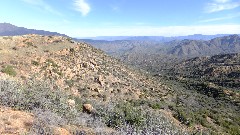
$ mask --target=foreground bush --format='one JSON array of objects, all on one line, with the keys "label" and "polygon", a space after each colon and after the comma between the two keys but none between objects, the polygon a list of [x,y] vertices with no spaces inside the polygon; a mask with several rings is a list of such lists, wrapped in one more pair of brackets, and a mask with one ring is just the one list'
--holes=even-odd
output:
[{"label": "foreground bush", "polygon": [[[36,119],[31,129],[29,134],[54,134],[54,127],[63,127],[67,125],[74,125],[77,127],[86,127],[91,128],[94,133],[99,134],[168,134],[185,134],[162,114],[162,113],[149,108],[144,108],[141,106],[135,106],[128,102],[123,102],[115,103],[117,102],[102,103],[98,101],[90,100],[88,98],[89,103],[93,104],[96,111],[94,114],[89,114],[83,113],[80,107],[83,103],[87,101],[86,99],[73,98],[70,94],[68,94],[60,89],[52,83],[47,81],[43,82],[29,81],[24,85],[20,85],[20,83],[6,79],[0,79],[0,104],[4,106],[8,106],[16,109],[30,112],[35,115]],[[76,107],[69,106],[67,102],[70,99],[74,99],[76,103]],[[71,131],[72,134],[83,134],[85,132],[76,130]],[[114,130],[109,130],[110,127]]]}]

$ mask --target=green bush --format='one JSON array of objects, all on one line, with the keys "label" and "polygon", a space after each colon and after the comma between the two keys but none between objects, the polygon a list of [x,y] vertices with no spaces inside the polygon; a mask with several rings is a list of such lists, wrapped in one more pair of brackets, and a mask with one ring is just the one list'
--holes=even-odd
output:
[{"label": "green bush", "polygon": [[33,43],[31,42],[27,42],[25,43],[29,46],[27,47],[33,46]]},{"label": "green bush", "polygon": [[176,118],[182,123],[188,126],[192,126],[191,125],[193,121],[192,120],[192,116],[183,109],[184,108],[179,107],[178,109],[177,107],[176,113],[174,115],[175,119]]},{"label": "green bush", "polygon": [[163,106],[159,103],[153,103],[148,105],[150,106],[150,107],[154,109],[161,109],[162,107]]},{"label": "green bush", "polygon": [[8,65],[6,66],[0,71],[7,74],[11,76],[16,76],[17,74],[18,73],[14,70],[13,66]]},{"label": "green bush", "polygon": [[52,65],[54,67],[58,67],[58,65],[51,59],[47,59],[46,61],[47,63]]},{"label": "green bush", "polygon": [[141,113],[141,110],[134,107],[129,103],[120,103],[116,105],[113,110],[106,115],[102,114],[106,121],[106,124],[110,127],[111,127],[115,128],[123,126],[124,124],[128,124],[136,126],[140,126],[142,123],[142,122],[144,119]]},{"label": "green bush", "polygon": [[74,81],[72,80],[65,80],[65,83],[70,87],[74,86]]}]

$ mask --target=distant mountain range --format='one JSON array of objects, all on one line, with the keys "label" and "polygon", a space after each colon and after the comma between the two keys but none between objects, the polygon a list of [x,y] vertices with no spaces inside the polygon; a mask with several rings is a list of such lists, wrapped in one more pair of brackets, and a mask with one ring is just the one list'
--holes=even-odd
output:
[{"label": "distant mountain range", "polygon": [[205,41],[206,40],[192,40],[188,39],[182,40],[175,40],[168,42],[163,43],[155,41],[134,41],[128,40],[108,41],[100,40],[102,41],[96,40],[83,40],[86,42],[97,48],[98,48],[115,57],[120,59],[124,62],[131,65],[144,69],[153,73],[161,73],[170,68],[180,61],[196,57],[207,56],[211,56],[220,54],[239,53],[240,51],[240,35],[230,35],[226,36],[220,37]]},{"label": "distant mountain range", "polygon": [[170,51],[166,52],[171,55],[181,56],[192,57],[211,55],[220,54],[235,53],[240,52],[240,37],[237,35],[232,35],[228,36],[220,37],[207,41],[197,40],[183,40],[175,44],[178,45],[168,50]]},{"label": "distant mountain range", "polygon": [[236,53],[240,52],[240,36],[236,34],[235,35],[231,35],[220,37],[205,41],[206,40],[194,40],[190,39],[178,40],[174,40],[169,42],[161,43],[163,42],[153,41],[131,40],[119,40],[115,41],[95,40],[78,40],[80,41],[84,41],[94,46],[95,47],[100,49],[111,55],[119,55],[117,56],[125,55],[123,56],[129,55],[129,56],[137,54],[141,54],[154,55],[152,54],[161,55],[170,55],[178,57],[184,57],[191,58],[201,56],[208,56],[219,54]]},{"label": "distant mountain range", "polygon": [[225,36],[232,35],[230,34],[222,34],[210,35],[194,34],[195,35],[179,36],[172,37],[156,36],[103,36],[93,37],[77,38],[79,39],[83,39],[100,40],[110,41],[121,40],[127,40],[144,41],[154,41],[163,42],[167,42],[175,40],[182,40],[186,39],[193,40],[210,40],[214,38]]},{"label": "distant mountain range", "polygon": [[51,32],[42,30],[28,29],[23,27],[19,27],[11,24],[9,23],[0,23],[0,36],[14,36],[21,35],[32,34],[47,35],[52,35],[63,36],[67,37],[67,35],[58,33],[56,32]]}]

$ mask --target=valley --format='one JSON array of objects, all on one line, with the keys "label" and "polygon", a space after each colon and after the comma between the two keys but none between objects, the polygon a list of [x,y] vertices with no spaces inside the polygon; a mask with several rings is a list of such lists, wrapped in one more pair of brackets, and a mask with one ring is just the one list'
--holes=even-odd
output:
[{"label": "valley", "polygon": [[0,135],[240,135],[240,0],[2,0],[0,6]]},{"label": "valley", "polygon": [[[114,41],[74,39],[67,36],[27,34],[29,35],[5,36],[0,37],[0,89],[0,102],[3,110],[19,115],[19,122],[28,124],[17,126],[3,119],[0,123],[9,123],[9,127],[14,127],[20,130],[4,128],[0,129],[0,133],[13,133],[76,134],[80,133],[87,134],[203,134],[239,134],[239,113],[240,109],[239,82],[239,68],[240,64],[239,45],[240,41],[238,35],[232,35],[205,40],[196,40],[188,39],[163,42],[148,40],[120,40]],[[31,121],[26,122],[25,117],[31,117]]]},{"label": "valley", "polygon": [[[239,96],[239,66],[240,62],[239,55],[239,47],[240,39],[238,35],[232,35],[228,36],[220,37],[206,41],[200,40],[190,40],[186,39],[181,41],[172,41],[164,43],[145,41],[126,41],[131,48],[126,47],[125,50],[121,50],[115,47],[115,46],[119,47],[123,41],[113,41],[102,43],[103,41],[100,42],[94,41],[93,46],[100,48],[109,54],[119,59],[123,62],[134,67],[146,70],[157,80],[160,82],[164,82],[173,90],[176,95],[175,101],[168,106],[173,112],[173,116],[183,123],[190,126],[197,125],[201,125],[214,130],[218,129],[219,130],[233,132],[231,131],[238,132],[239,122],[239,115],[238,113],[240,108],[239,103],[240,103]],[[103,47],[109,48],[107,50]],[[111,49],[111,52],[107,51]]]}]

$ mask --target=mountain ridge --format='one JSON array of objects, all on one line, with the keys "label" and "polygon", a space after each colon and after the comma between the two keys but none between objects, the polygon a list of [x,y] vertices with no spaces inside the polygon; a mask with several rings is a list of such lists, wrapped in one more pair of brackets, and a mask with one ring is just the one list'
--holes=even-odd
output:
[{"label": "mountain ridge", "polygon": [[14,36],[21,35],[32,34],[47,35],[52,35],[63,36],[68,37],[67,35],[58,33],[56,32],[51,32],[42,30],[28,29],[23,27],[19,27],[11,24],[9,23],[0,23],[0,36]]},{"label": "mountain ridge", "polygon": [[208,41],[194,40],[184,40],[180,42],[180,43],[171,50],[168,53],[168,54],[180,56],[196,57],[199,56],[212,55],[228,53],[235,53],[240,52],[240,46],[239,41],[240,43],[240,38],[239,36],[235,34],[236,35],[232,35],[221,37],[215,38]]},{"label": "mountain ridge", "polygon": [[196,34],[192,34],[194,35],[178,36],[167,37],[163,36],[104,36],[90,37],[86,37],[80,38],[82,37],[78,37],[75,39],[89,40],[87,39],[94,40],[101,40],[110,41],[121,40],[140,41],[153,41],[164,42],[168,42],[174,40],[182,40],[186,39],[195,40],[210,40],[214,38],[225,36],[231,35],[233,34],[224,34],[208,35]]},{"label": "mountain ridge", "polygon": [[163,43],[161,42],[155,41],[133,40],[118,40],[114,41],[96,40],[76,40],[79,41],[83,41],[88,43],[99,49],[100,49],[111,55],[116,57],[121,58],[121,55],[124,55],[142,53],[150,55],[172,55],[178,57],[184,57],[191,58],[199,56],[212,55],[214,55],[224,53],[236,53],[240,51],[240,47],[239,42],[240,37],[236,33],[235,35],[231,35],[220,37],[215,38],[210,40],[193,40],[189,39],[179,40],[175,40]]}]

